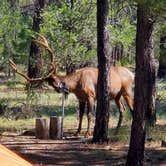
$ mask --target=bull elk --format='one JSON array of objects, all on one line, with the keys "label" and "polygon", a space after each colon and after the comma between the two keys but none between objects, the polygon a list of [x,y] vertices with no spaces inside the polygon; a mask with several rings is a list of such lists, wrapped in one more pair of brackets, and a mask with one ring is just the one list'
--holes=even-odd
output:
[{"label": "bull elk", "polygon": [[[51,60],[49,72],[48,76],[39,78],[30,78],[18,69],[14,62],[10,60],[9,62],[11,67],[19,74],[23,76],[28,82],[42,81],[46,81],[51,86],[59,93],[61,92],[66,93],[71,92],[75,94],[79,101],[79,123],[77,131],[76,135],[81,133],[83,116],[85,109],[86,104],[87,106],[87,121],[88,119],[87,127],[86,136],[89,136],[91,134],[91,130],[90,126],[91,122],[91,115],[93,111],[96,98],[97,85],[98,69],[96,68],[88,67],[82,68],[70,74],[63,76],[58,75],[54,72],[55,70],[54,61],[54,57],[52,49],[49,46],[47,41],[43,35],[37,34],[40,39],[41,40],[34,40],[32,41],[38,45],[42,46],[48,51],[51,58]],[[120,114],[119,118],[118,127],[121,125],[122,119],[122,114],[125,109],[122,100],[122,95],[125,100],[127,104],[131,111],[132,111],[133,107],[132,92],[132,86],[134,77],[132,72],[130,72],[127,68],[123,67],[111,67],[110,74],[111,85],[110,92],[110,100],[114,100],[117,105],[119,109]]]}]

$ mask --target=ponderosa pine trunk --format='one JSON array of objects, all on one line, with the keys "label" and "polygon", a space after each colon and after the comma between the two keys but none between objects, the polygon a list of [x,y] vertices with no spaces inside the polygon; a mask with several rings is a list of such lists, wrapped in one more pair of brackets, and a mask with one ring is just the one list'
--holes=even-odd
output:
[{"label": "ponderosa pine trunk", "polygon": [[92,142],[95,143],[103,143],[108,142],[108,131],[109,113],[110,97],[109,99],[110,85],[110,80],[109,75],[111,63],[111,55],[109,39],[108,22],[109,5],[109,1],[107,0],[97,0],[97,48],[98,64],[99,74],[98,78],[97,95],[97,103],[96,118],[93,136]]},{"label": "ponderosa pine trunk", "polygon": [[162,30],[160,36],[160,52],[159,63],[158,76],[159,78],[163,78],[166,77],[166,45],[165,47],[166,39],[166,30]]},{"label": "ponderosa pine trunk", "polygon": [[126,166],[142,166],[144,162],[144,146],[145,142],[146,130],[147,120],[151,119],[154,114],[155,100],[155,64],[153,51],[154,47],[153,38],[153,26],[154,22],[149,13],[148,8],[142,5],[138,5],[137,14],[137,23],[136,46],[136,71],[135,78],[134,101],[134,108],[132,125],[131,130],[130,146],[126,163]]},{"label": "ponderosa pine trunk", "polygon": [[[30,78],[34,78],[41,77],[41,76],[43,72],[43,59],[42,57],[40,48],[35,43],[31,42],[30,49],[29,59],[28,70],[28,75]],[[46,6],[47,6],[48,2],[48,0],[36,0],[34,4],[35,6],[35,10],[33,18],[33,25],[32,27],[33,31],[38,32],[40,31],[40,25],[42,21],[42,19],[40,13],[42,9]],[[37,84],[36,83],[33,85],[37,86],[41,85],[41,83]]]}]

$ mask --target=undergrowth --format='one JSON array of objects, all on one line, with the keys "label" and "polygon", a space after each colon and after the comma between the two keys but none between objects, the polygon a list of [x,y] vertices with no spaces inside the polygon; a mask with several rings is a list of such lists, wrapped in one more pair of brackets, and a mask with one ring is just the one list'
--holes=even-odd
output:
[{"label": "undergrowth", "polygon": [[[5,86],[0,86],[1,91],[0,102],[0,133],[7,131],[11,131],[21,133],[25,130],[33,129],[35,126],[35,118],[40,117],[44,117],[49,119],[50,116],[62,116],[62,95],[55,92],[51,89],[45,90],[28,91],[23,90],[23,87],[20,88],[20,84],[16,84],[12,83]],[[164,139],[166,131],[164,127],[166,121],[162,121],[166,116],[166,80],[157,80],[157,95],[156,104],[157,116],[158,122],[163,122],[158,124],[157,124],[155,128],[152,128],[147,132],[149,136],[153,138],[153,140],[160,140]],[[130,110],[129,112],[128,108],[124,114],[123,125],[119,130],[119,132],[115,133],[115,128],[117,124],[118,120],[119,113],[115,104],[111,101],[109,129],[110,141],[116,141],[129,142],[131,121],[132,120]],[[78,123],[78,102],[74,95],[70,94],[65,102],[65,108],[64,129],[72,129],[76,130]],[[87,120],[85,115],[83,122],[83,129],[87,128]],[[93,128],[95,120],[93,120],[92,128]]]}]

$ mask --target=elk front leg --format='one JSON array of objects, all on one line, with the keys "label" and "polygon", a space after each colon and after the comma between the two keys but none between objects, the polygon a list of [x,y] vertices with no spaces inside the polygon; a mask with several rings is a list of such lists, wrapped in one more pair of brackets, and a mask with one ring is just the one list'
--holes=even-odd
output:
[{"label": "elk front leg", "polygon": [[85,109],[85,106],[86,102],[83,102],[79,101],[79,123],[78,128],[76,133],[77,137],[80,133],[81,135],[82,126],[82,122]]},{"label": "elk front leg", "polygon": [[91,98],[88,103],[87,108],[87,122],[88,120],[87,126],[87,130],[85,134],[85,136],[86,138],[92,135],[91,128],[92,113],[94,110],[93,111],[94,107],[94,100],[95,99]]},{"label": "elk front leg", "polygon": [[123,93],[123,96],[129,108],[132,115],[133,117],[133,102],[132,95],[132,91],[130,87],[129,87],[125,89]]}]

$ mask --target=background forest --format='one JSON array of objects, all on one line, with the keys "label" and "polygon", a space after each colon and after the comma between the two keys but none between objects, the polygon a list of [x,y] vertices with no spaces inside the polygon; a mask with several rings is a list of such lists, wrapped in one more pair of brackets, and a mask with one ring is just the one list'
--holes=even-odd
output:
[{"label": "background forest", "polygon": [[[31,37],[33,37],[36,30],[33,25],[33,18],[36,13],[36,10],[40,10],[40,33],[46,36],[55,52],[56,63],[58,66],[68,70],[77,66],[78,67],[91,64],[96,65],[96,4],[94,0],[88,1],[64,1],[60,2],[56,1],[55,3],[61,3],[58,5],[49,5],[46,0],[44,7],[42,8],[37,6],[40,4],[35,4],[35,1],[26,0],[14,1],[9,1],[3,0],[1,7],[1,21],[0,34],[1,38],[0,47],[0,63],[1,69],[8,70],[7,63],[9,58],[15,59],[19,64],[27,65],[30,52]],[[135,48],[136,20],[136,4],[131,1],[111,1],[110,15],[109,18],[110,23],[109,26],[111,34],[110,44],[112,48],[112,57],[117,64],[134,64]],[[157,61],[160,54],[160,43],[165,33],[165,19],[160,17],[156,22],[155,27],[155,56]],[[165,61],[164,56],[162,61]],[[50,1],[50,4],[54,2]]]},{"label": "background forest", "polygon": [[[45,84],[38,89],[30,89],[23,83],[24,79],[15,73],[10,67],[8,60],[12,59],[28,76],[33,78],[47,75],[50,59],[47,53],[44,49],[37,47],[31,40],[36,38],[36,32],[38,32],[46,37],[50,45],[54,52],[55,63],[57,71],[62,74],[66,73],[70,73],[77,69],[87,66],[98,66],[97,51],[97,24],[96,17],[97,7],[96,0],[6,0],[2,0],[0,8],[0,93],[0,135],[5,131],[13,131],[20,135],[26,130],[34,130],[34,118],[43,116],[48,118],[53,115],[61,115],[61,103],[62,96],[56,93],[49,87]],[[142,5],[146,8],[150,9],[148,14],[153,18],[154,24],[153,38],[154,42],[154,53],[156,72],[156,84],[154,90],[156,87],[156,104],[157,122],[156,128],[149,128],[147,131],[147,136],[146,140],[157,142],[165,140],[166,82],[166,5],[164,0],[157,1],[125,0],[111,0],[110,2],[108,27],[110,34],[111,60],[113,65],[118,65],[127,66],[134,74],[136,66],[136,50],[137,20],[138,16],[137,9],[137,3]],[[115,134],[115,127],[117,123],[118,112],[115,105],[111,103],[111,115],[109,125],[109,136],[111,142],[129,142],[130,136],[130,128],[132,116],[128,110],[124,114],[125,120],[118,134]],[[64,127],[67,131],[72,129],[72,135],[78,123],[78,100],[70,94],[65,106],[65,112]],[[82,126],[86,127],[86,121]],[[149,71],[146,71],[145,78]]]},{"label": "background forest", "polygon": [[[66,69],[76,66],[79,67],[91,64],[96,66],[96,26],[96,1],[81,1],[64,1],[59,4],[61,5],[48,5],[40,10],[40,16],[41,20],[40,27],[40,33],[46,36],[55,52],[56,64]],[[9,58],[15,59],[19,64],[27,65],[30,51],[31,38],[34,34],[33,23],[33,17],[35,10],[34,1],[26,1],[22,0],[18,2],[14,1],[8,2],[3,0],[1,7],[1,25],[0,32],[1,36],[0,51],[0,63],[2,69],[7,70],[7,62]],[[134,64],[135,48],[136,18],[136,4],[125,1],[112,1],[110,11],[110,23],[109,27],[111,32],[111,37],[112,55],[118,64]],[[156,24],[156,46],[159,46],[160,32],[163,21],[159,24]],[[159,47],[155,48],[157,58],[159,55]]]},{"label": "background forest", "polygon": [[[0,63],[1,69],[7,73],[9,69],[7,63],[9,58],[16,60],[16,62],[27,66],[30,52],[31,37],[33,37],[35,31],[40,31],[40,33],[46,36],[55,52],[56,64],[60,67],[69,71],[73,68],[88,65],[96,65],[96,13],[96,2],[92,0],[90,1],[63,1],[61,2],[57,1],[53,2],[49,1],[43,1],[46,5],[41,6],[33,1],[28,0],[10,1],[3,0],[1,7],[1,21],[0,34],[1,38],[0,47]],[[112,48],[112,57],[117,64],[134,64],[135,50],[136,18],[136,4],[132,1],[111,1],[109,15],[109,26],[111,34],[110,44]],[[164,41],[165,23],[165,19],[161,17],[155,22],[155,56],[157,61],[160,54],[160,43],[163,38]],[[33,25],[34,15],[36,15],[36,10],[40,10],[40,23],[40,28],[34,27],[39,25]],[[164,55],[161,61],[165,61]],[[55,3],[58,5],[51,5],[51,3]]]},{"label": "background forest", "polygon": [[[8,59],[11,58],[29,75],[35,77],[45,73],[42,66],[48,67],[49,60],[46,52],[41,56],[38,49],[36,53],[35,50],[32,46],[31,39],[35,37],[35,33],[39,32],[47,38],[54,52],[56,64],[59,70],[69,73],[75,69],[86,66],[97,66],[96,45],[96,1],[92,0],[63,1],[53,0],[38,1],[32,0],[13,0],[11,1],[3,0],[0,9],[0,68],[1,73],[4,73],[6,77],[10,78],[10,75],[16,75],[13,73],[11,74],[11,70],[8,64]],[[126,65],[132,69],[135,67],[135,48],[136,26],[137,19],[136,12],[137,6],[135,1],[123,1],[119,0],[117,1],[111,1],[109,15],[109,29],[111,33],[110,40],[112,63],[118,65]],[[165,57],[166,50],[165,46],[166,36],[166,30],[164,6],[164,2],[160,1],[159,3],[154,3],[153,10],[158,12],[155,15],[154,34],[155,48],[155,57],[156,67],[158,71],[158,75],[160,78],[164,78],[166,74],[166,55]],[[158,98],[165,98],[165,94],[163,90],[158,96]],[[12,80],[8,80],[7,85],[13,86]],[[21,79],[18,75],[16,80],[20,80]]]},{"label": "background forest", "polygon": [[[78,68],[86,66],[97,66],[97,54],[96,49],[97,45],[96,36],[96,1],[92,0],[91,1],[85,0],[69,1],[47,0],[43,1],[27,0],[13,0],[11,1],[3,0],[0,9],[0,58],[0,69],[2,77],[7,78],[11,78],[5,81],[1,79],[2,86],[6,84],[9,88],[19,86],[14,83],[23,79],[19,76],[15,77],[15,76],[8,64],[8,58],[12,59],[20,66],[22,70],[30,76],[35,77],[46,74],[44,69],[47,68],[50,61],[45,51],[41,57],[40,50],[36,49],[30,39],[35,38],[35,33],[39,32],[47,38],[54,52],[56,66],[60,71],[69,73]],[[135,64],[135,49],[136,27],[137,17],[136,13],[137,7],[136,2],[132,1],[119,1],[110,1],[109,22],[110,40],[112,63],[118,65],[124,65],[130,67],[134,72]],[[164,6],[164,2],[162,1],[155,4],[155,8],[152,4],[153,10],[159,12],[155,14],[154,35],[155,46],[154,51],[156,65],[156,69],[160,78],[164,78],[166,74],[166,58],[165,54],[166,50],[165,46],[166,36],[166,30]],[[157,91],[157,99],[165,102],[165,92],[163,88],[164,80],[159,79],[157,86],[160,91]],[[2,106],[9,102],[3,99],[2,99]],[[30,97],[34,98],[35,94],[27,96],[28,100]]]}]

